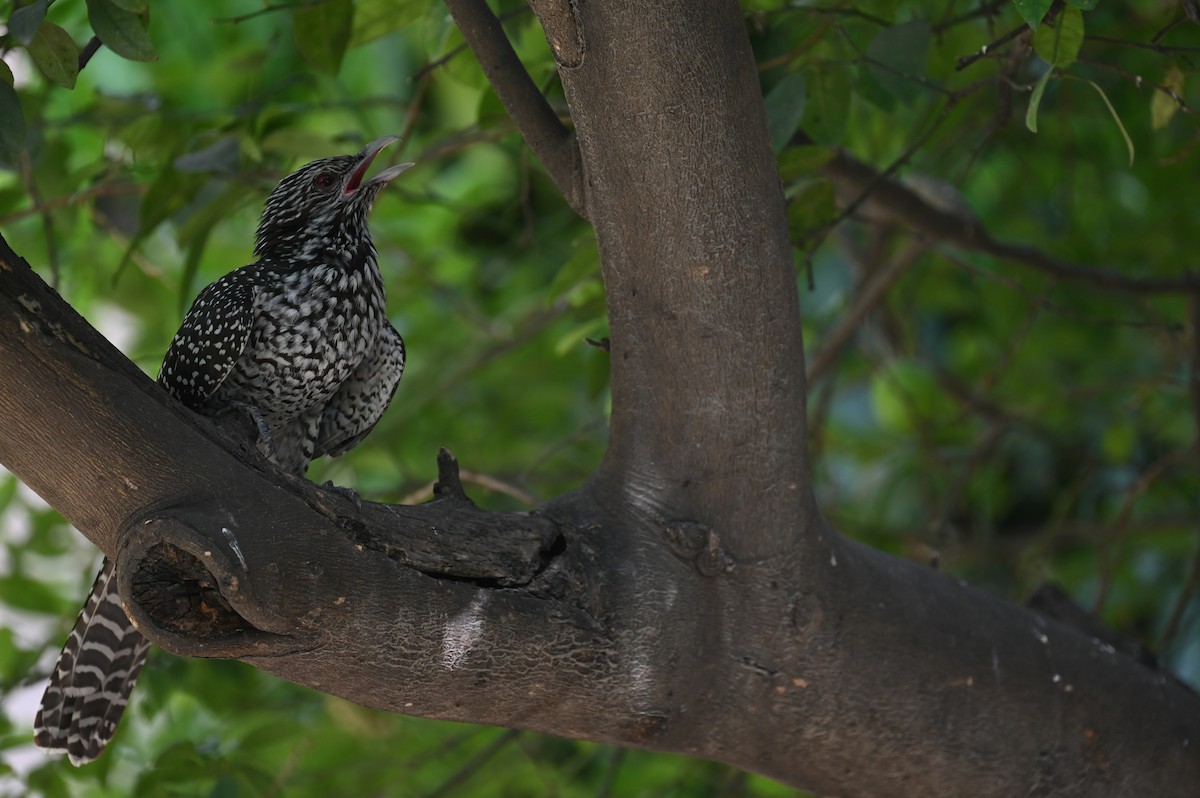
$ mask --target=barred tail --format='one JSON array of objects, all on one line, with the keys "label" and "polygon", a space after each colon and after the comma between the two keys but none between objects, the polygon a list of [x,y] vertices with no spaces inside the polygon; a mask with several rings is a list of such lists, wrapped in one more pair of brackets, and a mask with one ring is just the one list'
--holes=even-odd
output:
[{"label": "barred tail", "polygon": [[114,734],[146,656],[150,643],[131,624],[120,603],[113,580],[114,564],[106,558],[93,586],[92,591],[65,645],[43,697],[34,728],[36,745],[52,750],[65,751],[73,765],[82,765],[98,757]]}]

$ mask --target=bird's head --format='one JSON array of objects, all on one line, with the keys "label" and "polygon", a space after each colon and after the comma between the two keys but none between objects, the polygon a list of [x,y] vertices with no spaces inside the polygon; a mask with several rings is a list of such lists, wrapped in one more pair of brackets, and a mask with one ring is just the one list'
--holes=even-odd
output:
[{"label": "bird's head", "polygon": [[390,134],[373,141],[356,154],[330,157],[311,162],[284,178],[269,195],[256,234],[255,255],[260,257],[272,252],[284,252],[302,256],[328,250],[353,249],[370,241],[367,217],[377,194],[386,184],[414,164],[404,163],[388,168],[369,180],[365,180],[366,173],[379,151],[399,137]]}]

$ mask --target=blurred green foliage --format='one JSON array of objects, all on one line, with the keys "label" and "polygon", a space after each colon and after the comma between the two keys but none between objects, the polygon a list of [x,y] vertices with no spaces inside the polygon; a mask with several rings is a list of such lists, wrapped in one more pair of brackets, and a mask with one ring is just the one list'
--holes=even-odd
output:
[{"label": "blurred green foliage", "polygon": [[[458,454],[473,497],[490,508],[521,509],[581,484],[603,453],[608,405],[606,353],[584,342],[606,334],[599,262],[590,228],[572,215],[520,140],[443,7],[429,0],[338,0],[290,5],[230,0],[150,5],[143,0],[40,0],[12,5],[0,43],[0,227],[9,243],[151,375],[188,304],[202,285],[249,260],[258,209],[274,181],[298,164],[397,131],[406,137],[387,157],[419,164],[383,194],[372,219],[394,323],[409,343],[410,365],[393,405],[371,437],[345,459],[315,464],[310,477],[354,486],[370,499],[421,501],[427,494],[439,445]],[[814,461],[822,507],[844,532],[900,554],[929,560],[1017,601],[1051,579],[1118,629],[1149,644],[1183,677],[1200,684],[1199,472],[1192,393],[1197,345],[1185,296],[1122,294],[931,243],[865,318],[851,340],[809,388]],[[831,3],[818,7],[750,0],[744,3],[788,198],[809,352],[816,351],[865,294],[864,286],[915,239],[908,232],[860,218],[840,220],[833,184],[812,175],[839,148],[902,177],[948,185],[995,237],[1030,243],[1062,259],[1147,277],[1193,270],[1200,243],[1192,199],[1200,140],[1193,60],[1200,33],[1185,23],[1144,46],[1177,15],[1175,3],[1071,2],[1067,21],[1043,20],[1050,2]],[[0,688],[8,697],[0,724],[0,796],[436,796],[775,796],[795,793],[713,763],[377,713],[276,680],[240,663],[185,660],[155,651],[113,750],[83,770],[30,751],[33,703],[88,587],[97,556],[57,515],[6,475],[0,477]],[[495,6],[532,77],[566,113],[548,48],[534,18],[517,2]],[[106,44],[77,68],[94,31]],[[817,144],[785,147],[800,126]]]}]

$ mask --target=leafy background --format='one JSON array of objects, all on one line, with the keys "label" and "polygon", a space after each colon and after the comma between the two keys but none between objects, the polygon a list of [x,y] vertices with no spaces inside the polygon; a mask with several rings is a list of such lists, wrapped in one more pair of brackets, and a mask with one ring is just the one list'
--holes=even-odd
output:
[{"label": "leafy background", "polygon": [[[1200,39],[1192,4],[1037,0],[796,4],[744,1],[788,198],[809,357],[813,455],[823,509],[846,534],[956,573],[1018,602],[1050,580],[1192,683],[1200,685],[1198,348],[1185,294],[1126,294],[930,241],[862,212],[848,216],[839,210],[852,197],[817,173],[839,147],[974,219],[997,238],[1028,243],[1061,259],[1147,278],[1193,270],[1200,243],[1193,199],[1200,131],[1192,104]],[[294,4],[44,0],[10,5],[0,50],[0,231],[65,297],[151,375],[191,299],[203,284],[248,261],[260,204],[275,181],[296,165],[398,131],[406,140],[387,157],[419,163],[381,197],[372,218],[394,322],[408,340],[411,363],[393,406],[370,438],[346,458],[314,465],[311,477],[354,486],[370,499],[413,502],[427,498],[439,445],[458,454],[474,497],[486,506],[521,510],[582,482],[603,452],[608,404],[606,353],[586,343],[606,333],[597,255],[590,229],[570,212],[517,136],[441,4],[424,0],[333,0]],[[79,770],[32,750],[30,730],[35,703],[99,561],[93,548],[9,474],[0,475],[0,795],[93,796],[794,795],[770,781],[702,761],[377,713],[277,680],[240,663],[186,660],[154,651],[116,744],[95,764]],[[566,113],[552,61],[538,25],[522,4],[494,5],[531,75]],[[826,350],[847,319],[857,319],[847,346]],[[895,282],[874,301],[868,288],[887,272]],[[813,143],[795,146],[801,126]]]}]

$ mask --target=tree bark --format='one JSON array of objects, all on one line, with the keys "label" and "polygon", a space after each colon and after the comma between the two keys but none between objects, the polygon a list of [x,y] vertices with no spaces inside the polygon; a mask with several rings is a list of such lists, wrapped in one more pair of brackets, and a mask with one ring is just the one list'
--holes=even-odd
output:
[{"label": "tree bark", "polygon": [[1186,688],[1092,638],[925,567],[877,552],[837,536],[816,510],[806,456],[804,361],[790,244],[752,56],[736,3],[660,4],[579,2],[557,11],[554,37],[573,44],[560,72],[577,132],[585,207],[600,244],[611,326],[613,413],[608,453],[588,483],[531,514],[482,513],[463,496],[448,456],[441,459],[439,499],[417,508],[363,503],[280,473],[257,455],[245,424],[197,417],[176,404],[72,311],[3,245],[0,258],[0,460],[117,562],[126,610],[149,638],[177,654],[240,658],[267,671],[365,705],[409,714],[497,724],[716,759],[818,792],[858,796],[1195,795],[1200,779],[1200,699]]}]

